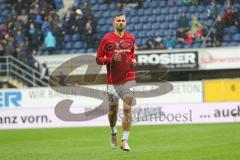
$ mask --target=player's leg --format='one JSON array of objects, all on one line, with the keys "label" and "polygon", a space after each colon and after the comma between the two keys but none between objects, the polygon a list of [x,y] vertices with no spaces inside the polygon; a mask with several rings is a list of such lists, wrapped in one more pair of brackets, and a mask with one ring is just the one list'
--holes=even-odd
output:
[{"label": "player's leg", "polygon": [[116,148],[117,144],[118,144],[117,141],[117,131],[116,127],[117,117],[119,102],[119,99],[116,94],[113,87],[112,86],[108,86],[108,98],[109,108],[108,117],[111,130],[111,144],[112,148]]},{"label": "player's leg", "polygon": [[112,148],[116,148],[118,144],[117,131],[116,126],[117,118],[118,108],[118,104],[116,105],[109,105],[109,110],[108,117],[111,130],[111,138],[110,140]]},{"label": "player's leg", "polygon": [[125,151],[129,151],[130,149],[130,148],[127,141],[128,141],[128,137],[130,132],[131,124],[131,106],[133,98],[129,96],[125,96],[123,100],[123,117],[122,124],[123,132],[121,148],[122,149]]},{"label": "player's leg", "polygon": [[130,148],[127,141],[128,141],[128,138],[130,131],[132,121],[131,116],[132,112],[131,110],[134,99],[135,100],[133,92],[129,89],[125,89],[123,93],[123,117],[122,124],[123,132],[121,148],[122,149],[129,152]]}]

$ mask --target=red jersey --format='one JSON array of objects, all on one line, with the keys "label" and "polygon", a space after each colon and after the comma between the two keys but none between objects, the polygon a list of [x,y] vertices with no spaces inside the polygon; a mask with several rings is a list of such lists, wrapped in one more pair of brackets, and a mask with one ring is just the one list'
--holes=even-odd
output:
[{"label": "red jersey", "polygon": [[[131,63],[132,59],[136,59],[135,55],[134,50],[135,37],[129,33],[124,33],[123,37],[120,37],[113,32],[110,32],[103,37],[99,45],[97,52],[96,62],[100,65],[106,65],[107,69],[107,83],[110,84],[123,84],[128,81],[130,80],[134,80],[135,78],[135,74],[134,69]],[[118,61],[114,61],[113,59],[114,55],[116,52],[120,54],[122,60]]]}]

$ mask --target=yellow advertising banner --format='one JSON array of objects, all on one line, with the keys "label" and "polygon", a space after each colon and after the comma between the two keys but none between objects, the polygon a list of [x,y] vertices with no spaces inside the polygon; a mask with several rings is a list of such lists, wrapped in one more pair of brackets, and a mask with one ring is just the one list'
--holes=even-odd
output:
[{"label": "yellow advertising banner", "polygon": [[229,80],[225,79],[227,80],[205,80],[204,83],[204,101],[207,102],[215,102],[232,101],[240,101],[240,79],[233,79]]}]

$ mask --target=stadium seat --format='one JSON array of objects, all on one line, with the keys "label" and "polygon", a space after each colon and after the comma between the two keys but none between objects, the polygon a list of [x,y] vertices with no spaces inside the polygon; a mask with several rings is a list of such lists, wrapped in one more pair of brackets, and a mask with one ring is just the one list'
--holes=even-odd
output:
[{"label": "stadium seat", "polygon": [[67,42],[65,46],[66,49],[72,49],[73,45],[72,42]]},{"label": "stadium seat", "polygon": [[84,47],[83,42],[81,41],[77,41],[79,42],[75,42],[73,45],[73,48],[76,49],[80,49]]},{"label": "stadium seat", "polygon": [[164,16],[162,15],[158,15],[160,16],[157,16],[156,20],[159,22],[163,22],[164,20]]},{"label": "stadium seat", "polygon": [[148,2],[149,4],[150,9],[151,8],[155,8],[159,7],[159,3],[156,1],[151,1],[153,2]]},{"label": "stadium seat", "polygon": [[224,41],[230,41],[231,40],[231,36],[228,34],[226,35],[224,35]]},{"label": "stadium seat", "polygon": [[149,16],[153,14],[153,12],[151,8],[149,9],[144,10],[144,15]]},{"label": "stadium seat", "polygon": [[145,24],[143,25],[143,29],[148,30],[152,29],[152,24],[150,23]]},{"label": "stadium seat", "polygon": [[164,1],[160,1],[159,4],[160,7],[164,7],[168,4],[165,3],[167,2],[163,0]]},{"label": "stadium seat", "polygon": [[143,29],[143,25],[141,24],[135,24],[134,27],[135,30],[142,30]]},{"label": "stadium seat", "polygon": [[72,41],[79,41],[81,38],[82,37],[78,34],[74,34],[72,37]]},{"label": "stadium seat", "polygon": [[64,36],[64,41],[68,42],[71,41],[72,41],[72,35],[68,34]]},{"label": "stadium seat", "polygon": [[152,15],[160,16],[161,12],[162,11],[158,8],[155,9],[154,8],[152,13],[154,14]]},{"label": "stadium seat", "polygon": [[235,41],[240,42],[240,34],[239,33],[232,36],[234,37],[232,39]]},{"label": "stadium seat", "polygon": [[148,16],[144,16],[140,18],[140,22],[145,23],[148,21]]},{"label": "stadium seat", "polygon": [[141,7],[141,9],[137,10],[137,15],[139,16],[143,16],[144,15],[144,11]]}]

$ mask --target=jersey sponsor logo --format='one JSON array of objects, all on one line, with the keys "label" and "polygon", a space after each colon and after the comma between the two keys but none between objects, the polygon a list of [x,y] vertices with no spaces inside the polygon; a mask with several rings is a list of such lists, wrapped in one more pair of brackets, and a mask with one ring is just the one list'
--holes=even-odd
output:
[{"label": "jersey sponsor logo", "polygon": [[103,48],[105,52],[112,52],[114,51],[120,53],[130,53],[131,51],[132,46],[133,48],[133,42],[132,42],[128,40],[123,40],[118,43],[110,42],[109,42],[105,44]]}]

